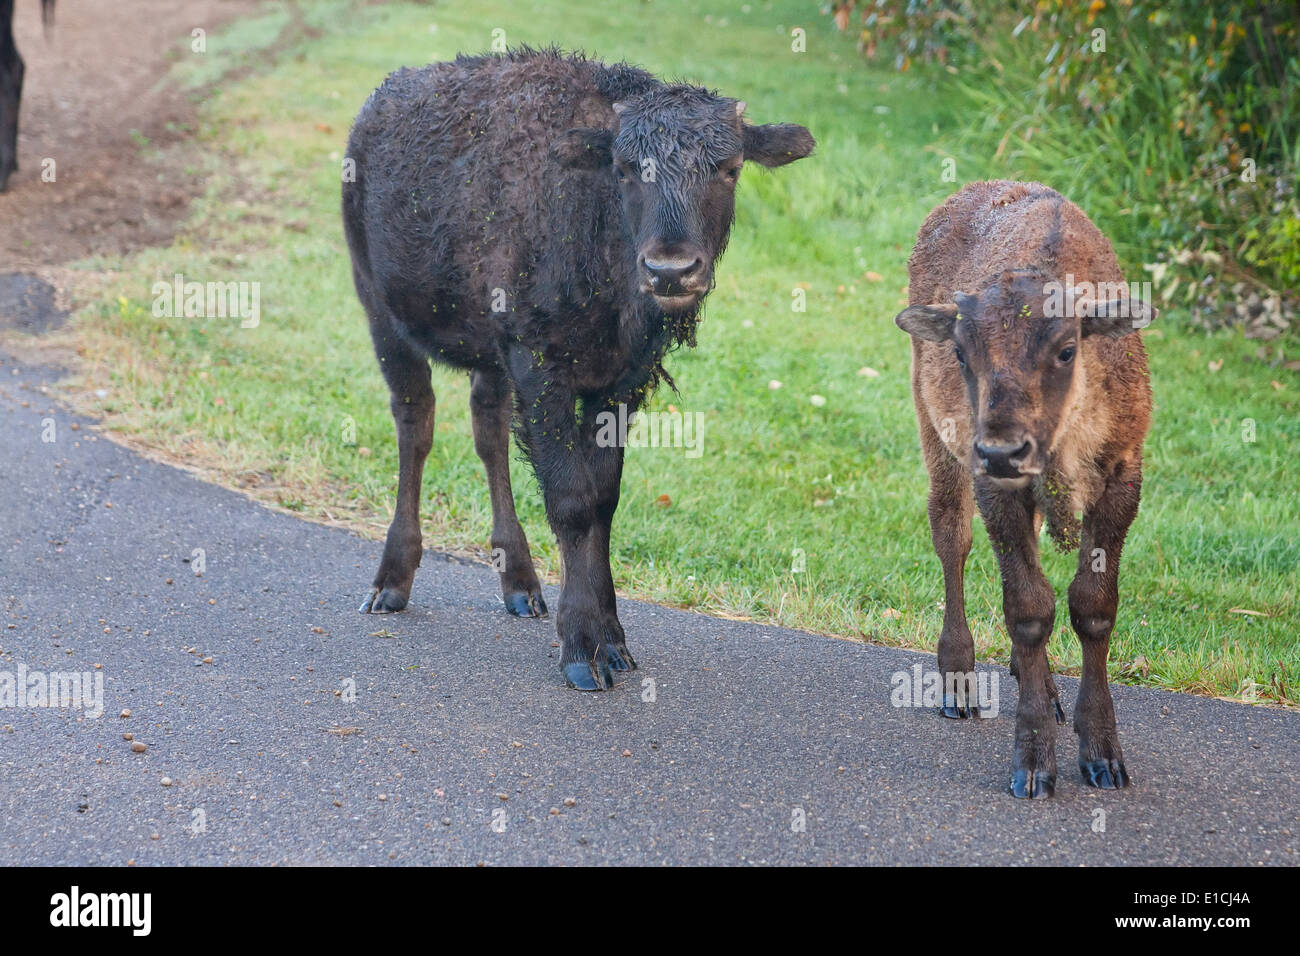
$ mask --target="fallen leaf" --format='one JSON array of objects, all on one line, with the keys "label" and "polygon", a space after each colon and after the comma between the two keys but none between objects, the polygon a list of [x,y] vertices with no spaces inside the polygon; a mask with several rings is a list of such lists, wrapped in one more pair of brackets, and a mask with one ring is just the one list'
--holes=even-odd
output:
[{"label": "fallen leaf", "polygon": [[1150,669],[1149,663],[1145,657],[1140,655],[1131,661],[1121,665],[1121,673],[1130,676],[1139,675],[1144,678],[1149,677]]}]

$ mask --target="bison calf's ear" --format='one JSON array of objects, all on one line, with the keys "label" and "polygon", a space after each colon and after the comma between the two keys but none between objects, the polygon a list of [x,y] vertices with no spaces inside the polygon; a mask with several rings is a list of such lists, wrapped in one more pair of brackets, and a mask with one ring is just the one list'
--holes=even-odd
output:
[{"label": "bison calf's ear", "polygon": [[568,168],[593,170],[609,166],[612,162],[611,148],[613,137],[609,130],[600,128],[576,128],[569,130],[551,144],[550,153],[553,159],[561,165]]},{"label": "bison calf's ear", "polygon": [[744,127],[743,146],[744,159],[768,167],[778,167],[806,157],[812,153],[816,142],[807,128],[794,124],[771,124],[767,125],[748,125]]},{"label": "bison calf's ear", "polygon": [[922,306],[911,306],[898,313],[894,322],[904,331],[917,338],[937,342],[947,341],[952,338],[953,327],[958,315],[958,307],[954,304],[933,304]]},{"label": "bison calf's ear", "polygon": [[1121,298],[1103,302],[1084,300],[1076,304],[1076,310],[1080,318],[1082,335],[1103,335],[1116,338],[1127,335],[1150,325],[1158,315],[1158,309],[1137,299]]}]

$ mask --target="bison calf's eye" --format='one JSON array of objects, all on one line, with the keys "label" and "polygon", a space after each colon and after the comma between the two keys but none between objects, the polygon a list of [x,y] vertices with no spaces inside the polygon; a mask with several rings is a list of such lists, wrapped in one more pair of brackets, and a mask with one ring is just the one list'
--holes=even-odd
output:
[{"label": "bison calf's eye", "polygon": [[1066,365],[1073,361],[1076,353],[1076,348],[1073,344],[1063,348],[1059,353],[1057,357],[1057,362],[1061,365]]}]

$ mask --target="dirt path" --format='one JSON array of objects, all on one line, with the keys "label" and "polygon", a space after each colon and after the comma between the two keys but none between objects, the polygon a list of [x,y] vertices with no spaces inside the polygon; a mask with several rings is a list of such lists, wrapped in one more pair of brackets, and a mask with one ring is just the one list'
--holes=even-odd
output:
[{"label": "dirt path", "polygon": [[[38,270],[95,254],[114,254],[168,241],[186,215],[189,200],[203,188],[202,171],[181,164],[147,159],[140,144],[147,140],[150,150],[178,143],[193,129],[197,106],[186,93],[160,82],[179,55],[188,55],[190,32],[198,26],[210,32],[235,17],[255,10],[262,0],[63,0],[57,5],[54,29],[43,37],[37,0],[18,0],[14,25],[16,42],[27,66],[18,145],[19,170],[0,199],[0,273]],[[54,159],[56,181],[42,181],[42,163]]]}]

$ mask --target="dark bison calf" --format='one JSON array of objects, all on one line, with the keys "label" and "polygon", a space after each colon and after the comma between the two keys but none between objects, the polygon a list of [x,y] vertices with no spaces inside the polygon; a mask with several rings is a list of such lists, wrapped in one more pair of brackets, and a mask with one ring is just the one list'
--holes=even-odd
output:
[{"label": "dark bison calf", "polygon": [[615,671],[636,668],[617,616],[609,559],[610,527],[619,498],[624,448],[597,441],[599,412],[640,408],[664,373],[666,351],[694,341],[696,323],[734,217],[734,192],[744,160],[777,167],[808,155],[815,144],[807,129],[793,125],[751,125],[742,121],[745,104],[692,86],[666,84],[640,69],[523,48],[502,56],[468,57],[391,74],[360,111],[350,136],[343,188],[343,216],[357,292],[369,318],[374,347],[391,393],[400,457],[396,512],[364,612],[398,612],[406,606],[422,551],[418,509],[423,467],[433,436],[434,402],[428,359],[470,371],[473,438],[487,473],[493,512],[492,539],[506,608],[519,616],[547,613],[525,536],[516,517],[508,469],[508,443],[513,404],[517,434],[535,469],[564,564],[556,624],[562,643],[561,670],[569,685],[586,690],[607,689]]},{"label": "dark bison calf", "polygon": [[[18,52],[12,33],[12,19],[14,8],[14,0],[0,0],[0,192],[5,192],[10,174],[17,170],[17,140],[19,112],[25,67],[22,59]],[[42,20],[47,28],[53,20],[54,0],[42,0]]]},{"label": "dark bison calf", "polygon": [[1071,622],[1083,646],[1083,674],[1073,723],[1079,736],[1078,764],[1087,784],[1104,789],[1124,788],[1130,779],[1123,762],[1106,670],[1109,638],[1116,619],[1120,552],[1138,508],[1143,445],[1152,409],[1147,366],[1139,329],[1154,319],[1154,310],[1129,296],[1110,243],[1077,207],[1047,187],[1034,183],[988,182],[969,185],[934,210],[922,226],[909,265],[909,305],[895,320],[913,342],[912,386],[930,484],[928,517],[945,578],[945,613],[938,645],[938,667],[945,676],[944,715],[956,718],[978,713],[967,693],[975,653],[964,610],[963,573],[971,545],[973,508],[977,502],[1001,569],[1005,622],[1013,643],[1011,668],[1019,683],[1011,790],[1016,797],[1051,797],[1056,782],[1055,725],[1065,720],[1048,666],[1046,646],[1054,625],[1055,597],[1039,565],[1038,534],[1043,518],[1061,550],[1079,547],[1078,568],[1067,594]]}]

